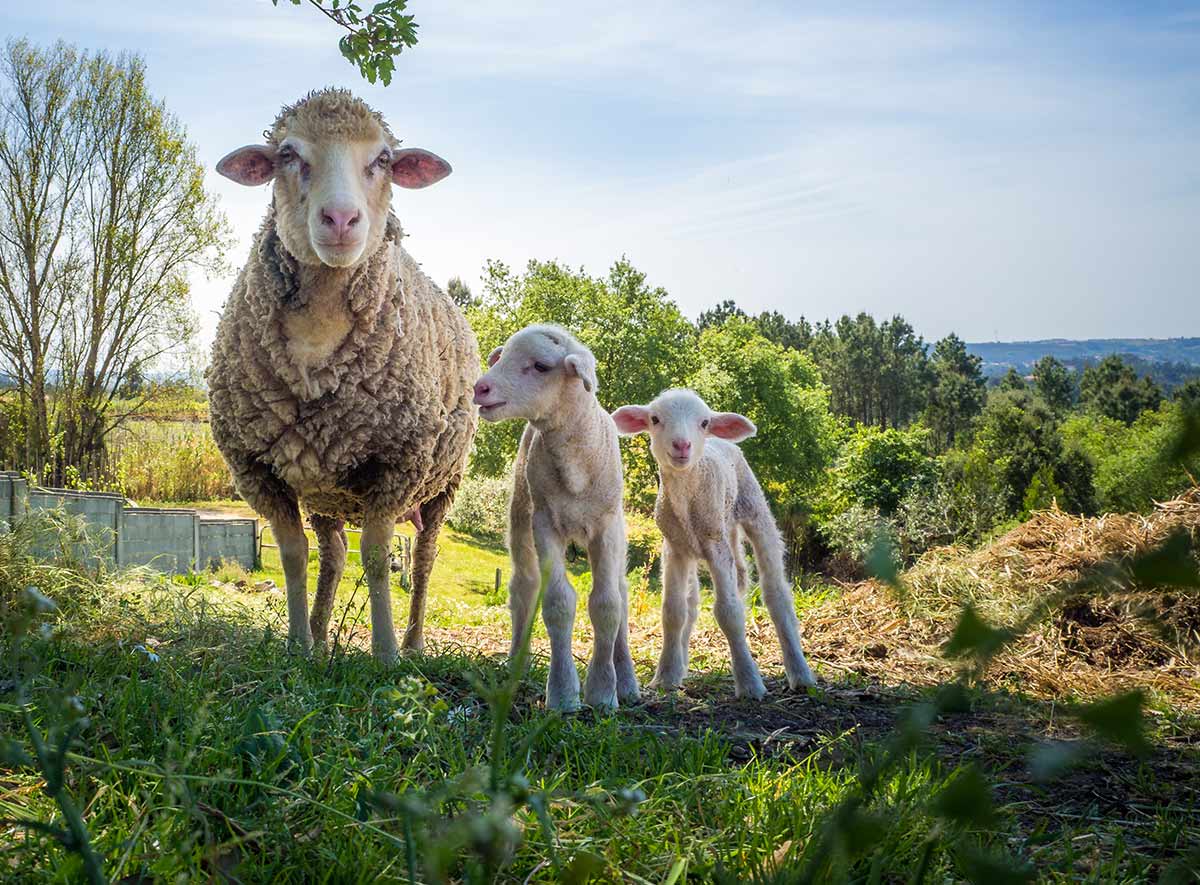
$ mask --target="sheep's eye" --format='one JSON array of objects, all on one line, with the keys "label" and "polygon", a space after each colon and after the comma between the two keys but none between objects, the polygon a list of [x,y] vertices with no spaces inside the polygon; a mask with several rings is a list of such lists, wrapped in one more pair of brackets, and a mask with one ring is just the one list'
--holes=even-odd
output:
[{"label": "sheep's eye", "polygon": [[651,423],[654,425],[658,425],[660,422],[659,418],[656,416],[651,416]]},{"label": "sheep's eye", "polygon": [[284,147],[278,153],[278,161],[283,164],[290,164],[295,160],[297,156],[294,150],[288,147]]},{"label": "sheep's eye", "polygon": [[374,163],[382,167],[389,165],[390,155],[387,151],[383,151],[376,159]]},{"label": "sheep's eye", "polygon": [[709,425],[709,419],[705,419],[701,421],[700,425],[702,429],[707,429]]},{"label": "sheep's eye", "polygon": [[538,362],[533,363],[533,367],[537,372],[541,373],[545,373],[549,371],[550,367],[544,363]]}]

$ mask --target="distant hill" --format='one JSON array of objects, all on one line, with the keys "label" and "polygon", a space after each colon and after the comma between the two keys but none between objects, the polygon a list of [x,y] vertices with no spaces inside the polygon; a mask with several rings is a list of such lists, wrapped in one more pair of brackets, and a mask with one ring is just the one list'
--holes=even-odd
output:
[{"label": "distant hill", "polygon": [[967,349],[982,359],[985,375],[998,378],[1012,368],[1025,375],[1030,373],[1035,362],[1043,356],[1051,355],[1078,371],[1110,354],[1121,354],[1142,374],[1151,376],[1169,391],[1190,378],[1200,377],[1200,337],[1162,339],[1088,339],[1084,340],[1052,339],[1032,341],[967,343]]}]

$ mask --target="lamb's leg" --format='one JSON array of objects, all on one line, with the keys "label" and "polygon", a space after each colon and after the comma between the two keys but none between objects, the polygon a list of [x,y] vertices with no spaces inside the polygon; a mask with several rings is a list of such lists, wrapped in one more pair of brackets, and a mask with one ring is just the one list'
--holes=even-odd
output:
[{"label": "lamb's leg", "polygon": [[616,674],[618,700],[627,703],[639,701],[641,697],[641,691],[631,654],[629,642],[629,610],[628,583],[625,575],[621,574],[619,582],[621,609],[617,635],[613,650],[613,662]]},{"label": "lamb's leg", "polygon": [[689,606],[690,578],[694,565],[687,557],[674,550],[664,541],[662,552],[663,584],[662,611],[663,633],[663,645],[652,686],[665,690],[679,689],[687,673],[688,643],[690,632]]},{"label": "lamb's leg", "polygon": [[296,501],[280,505],[269,519],[279,550],[285,581],[288,611],[289,633],[289,647],[307,655],[311,650],[313,639],[309,622],[306,582],[309,546]]},{"label": "lamb's leg", "polygon": [[745,523],[744,527],[754,549],[763,599],[773,623],[782,651],[785,669],[790,689],[815,685],[816,681],[802,651],[792,589],[783,567],[784,547],[777,529],[767,513],[754,521]]},{"label": "lamb's leg", "polygon": [[618,706],[617,689],[617,676],[614,655],[622,618],[627,608],[622,602],[621,581],[625,559],[624,529],[619,520],[614,519],[591,539],[587,547],[593,580],[588,602],[588,611],[594,634],[593,653],[588,669],[584,692],[585,703],[596,708],[614,709]]},{"label": "lamb's leg", "polygon": [[416,535],[413,553],[412,588],[409,618],[403,641],[403,650],[407,653],[420,653],[424,646],[423,624],[429,579],[437,552],[437,539],[450,502],[450,495],[443,494],[426,503],[418,511],[420,528]]},{"label": "lamb's leg", "polygon": [[738,593],[734,552],[730,549],[727,540],[709,544],[706,554],[714,585],[716,619],[729,644],[736,696],[760,699],[765,696],[766,691],[746,638],[744,601]]},{"label": "lamb's leg", "polygon": [[393,663],[398,655],[393,623],[390,578],[390,548],[394,532],[396,513],[389,512],[384,514],[370,514],[365,518],[360,543],[361,556],[369,591],[372,634],[372,652],[375,657],[385,663]]},{"label": "lamb's leg", "polygon": [[564,559],[565,541],[554,528],[549,519],[534,513],[533,533],[540,564],[548,579],[542,606],[543,619],[548,631],[551,646],[550,665],[545,699],[548,708],[563,711],[571,711],[579,709],[579,679],[572,652],[572,637],[576,606],[576,593],[567,578]]},{"label": "lamb's leg", "polygon": [[533,531],[533,507],[522,466],[518,463],[515,473],[514,486],[510,508],[508,543],[512,567],[512,573],[509,584],[509,605],[512,622],[512,636],[510,648],[510,660],[515,657],[524,639],[525,632],[532,629],[533,611],[541,581],[537,550],[535,546]]},{"label": "lamb's leg", "polygon": [[320,565],[314,601],[310,619],[310,626],[314,644],[318,651],[323,651],[327,643],[329,624],[337,588],[343,574],[347,555],[347,543],[343,520],[321,515],[312,515],[311,522],[318,544]]}]

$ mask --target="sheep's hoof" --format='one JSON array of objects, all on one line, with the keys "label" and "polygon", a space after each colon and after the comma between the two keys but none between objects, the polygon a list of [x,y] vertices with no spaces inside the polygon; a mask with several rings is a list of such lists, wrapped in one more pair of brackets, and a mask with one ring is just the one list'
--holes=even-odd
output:
[{"label": "sheep's hoof", "polygon": [[573,713],[578,712],[581,708],[578,696],[572,697],[567,697],[553,698],[547,697],[546,704],[547,709],[556,711],[562,713]]},{"label": "sheep's hoof", "polygon": [[788,674],[787,679],[790,691],[800,691],[817,685],[817,680],[814,674],[810,671],[805,671],[796,675]]},{"label": "sheep's hoof", "polygon": [[631,683],[619,682],[617,690],[617,697],[619,702],[624,704],[637,703],[641,701],[641,690],[639,685],[635,678]]},{"label": "sheep's hoof", "polygon": [[665,693],[679,692],[682,688],[683,677],[663,677],[655,676],[648,687],[653,690]]}]

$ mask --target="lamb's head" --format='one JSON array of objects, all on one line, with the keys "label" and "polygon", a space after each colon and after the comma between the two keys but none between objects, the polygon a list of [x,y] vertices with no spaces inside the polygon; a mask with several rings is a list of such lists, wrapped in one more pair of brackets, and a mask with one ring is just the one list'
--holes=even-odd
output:
[{"label": "lamb's head", "polygon": [[591,351],[560,326],[540,324],[528,326],[516,333],[503,345],[494,349],[488,357],[489,369],[475,385],[474,402],[480,406],[480,416],[491,421],[519,418],[537,422],[563,414],[571,400],[579,395],[594,396],[596,388],[596,361]]},{"label": "lamb's head", "polygon": [[684,471],[691,469],[702,457],[706,438],[715,437],[736,443],[753,436],[756,431],[755,425],[742,415],[728,412],[713,412],[699,395],[688,389],[671,389],[662,393],[648,405],[626,405],[616,410],[612,416],[621,435],[633,435],[644,432],[649,434],[652,454],[661,470]]},{"label": "lamb's head", "polygon": [[217,172],[243,185],[254,186],[273,181],[275,224],[284,246],[301,262],[351,268],[374,252],[384,237],[393,183],[408,188],[421,188],[437,182],[451,172],[449,164],[434,154],[417,148],[401,148],[380,114],[344,89],[329,89],[312,93],[294,105],[284,107],[269,130],[265,132],[266,144],[241,146],[217,163]]}]

